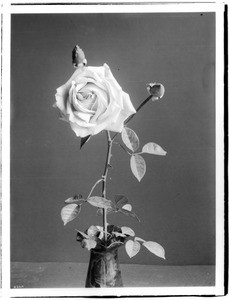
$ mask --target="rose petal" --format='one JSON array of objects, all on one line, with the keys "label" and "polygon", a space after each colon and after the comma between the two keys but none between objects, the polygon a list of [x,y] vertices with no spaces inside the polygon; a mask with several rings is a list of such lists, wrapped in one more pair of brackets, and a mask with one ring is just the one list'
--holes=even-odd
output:
[{"label": "rose petal", "polygon": [[97,85],[98,87],[106,92],[106,85],[104,84],[104,80],[101,79],[103,78],[98,77],[98,79],[90,77],[84,76],[86,77],[80,78],[80,76],[77,80],[77,84],[82,83],[86,84],[85,85],[89,83],[91,83]]},{"label": "rose petal", "polygon": [[57,92],[55,96],[56,98],[56,106],[63,112],[65,111],[66,107],[66,101],[68,97],[69,91],[70,87],[71,89],[72,82],[74,79],[76,77],[83,73],[83,69],[85,68],[78,68],[73,74],[67,82],[63,85],[57,88]]},{"label": "rose petal", "polygon": [[98,101],[100,100],[98,96],[96,101],[97,105],[97,109],[94,115],[91,119],[90,122],[93,123],[97,121],[98,117],[102,115],[105,112],[106,108],[106,107],[102,101]]},{"label": "rose petal", "polygon": [[91,92],[85,93],[81,93],[81,92],[77,94],[77,96],[78,100],[80,95],[81,96],[82,100],[80,100],[80,104],[85,108],[93,112],[94,115],[95,109],[94,111],[93,106],[96,110],[96,106],[94,106],[97,97],[96,94],[95,94]]},{"label": "rose petal", "polygon": [[[72,86],[69,92],[69,101],[73,106],[75,110],[91,114],[95,114],[94,113],[93,111],[88,109],[84,107],[82,102],[77,99],[76,91],[75,90],[74,86]],[[67,104],[67,109],[69,108]]]},{"label": "rose petal", "polygon": [[68,101],[67,106],[67,112],[69,115],[69,120],[70,122],[78,124],[79,126],[86,127],[90,127],[95,126],[95,124],[91,124],[85,120],[78,117],[77,116],[77,112],[73,112],[71,106],[71,105]]},{"label": "rose petal", "polygon": [[[124,122],[128,117],[136,112],[130,100],[129,95],[122,91],[120,86],[114,77],[108,65],[106,64],[100,67],[88,67],[78,68],[67,82],[62,86],[57,89],[56,100],[56,105],[60,110],[63,116],[67,116],[71,127],[77,136],[84,137],[90,135],[94,135],[105,129],[117,132],[121,132]],[[95,94],[95,99],[91,96],[86,96],[91,93]]]},{"label": "rose petal", "polygon": [[112,91],[112,89],[108,89],[108,93],[110,98],[109,103],[109,104],[106,111],[98,118],[100,122],[101,121],[104,121],[109,119],[109,124],[115,122],[116,122],[117,119],[119,114],[122,109],[122,107],[123,106],[119,105],[120,101],[120,98],[122,98],[122,90],[116,91]]},{"label": "rose petal", "polygon": [[89,126],[88,128],[80,126],[79,125],[75,123],[69,122],[70,125],[73,131],[75,132],[76,136],[83,137],[85,137],[92,134]]},{"label": "rose petal", "polygon": [[115,87],[113,88],[120,89],[122,88],[120,86],[114,77],[108,65],[105,62],[104,67],[106,80],[107,79],[112,85],[113,86]]},{"label": "rose petal", "polygon": [[77,92],[81,90],[83,88],[84,88],[87,83],[88,82],[81,82],[76,84],[76,83],[77,82],[73,81],[74,83],[76,93]]},{"label": "rose petal", "polygon": [[126,119],[131,115],[135,113],[136,113],[136,111],[133,106],[130,100],[130,98],[128,94],[124,92],[122,92],[123,94],[123,108],[118,116],[118,119],[114,122],[108,125],[107,130],[118,132],[121,132],[123,128],[123,124]]},{"label": "rose petal", "polygon": [[88,74],[93,78],[97,77],[98,75],[100,78],[104,78],[105,77],[105,73],[104,66],[94,67],[96,66],[88,66],[86,72],[87,70],[87,74]]},{"label": "rose petal", "polygon": [[85,87],[80,90],[80,92],[84,92],[88,93],[89,91],[94,93],[100,98],[98,99],[104,103],[104,105],[108,105],[108,99],[109,101],[107,93],[102,89],[99,88],[96,84],[88,83]]},{"label": "rose petal", "polygon": [[84,121],[88,123],[89,123],[90,119],[92,115],[93,114],[90,114],[82,112],[74,112],[74,115]]},{"label": "rose petal", "polygon": [[55,95],[56,100],[55,107],[59,108],[61,112],[65,114],[66,112],[66,97],[61,95],[57,93]]},{"label": "rose petal", "polygon": [[97,123],[93,125],[95,125],[94,127],[90,127],[90,134],[93,135],[97,134],[103,130],[105,130],[107,125],[104,122],[99,124],[100,123],[95,122]]}]

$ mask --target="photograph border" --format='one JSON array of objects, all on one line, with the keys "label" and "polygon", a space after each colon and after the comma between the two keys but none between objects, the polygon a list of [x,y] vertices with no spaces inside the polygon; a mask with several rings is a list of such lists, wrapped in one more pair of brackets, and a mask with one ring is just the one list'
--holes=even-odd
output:
[{"label": "photograph border", "polygon": [[[225,113],[224,109],[224,72],[225,68],[224,53],[224,20],[225,4],[220,2],[215,3],[202,1],[202,3],[170,3],[167,0],[167,5],[161,2],[159,4],[146,1],[142,2],[126,1],[116,3],[108,1],[91,1],[89,2],[83,1],[71,4],[64,3],[61,1],[46,1],[46,3],[38,0],[36,4],[23,1],[14,1],[3,5],[1,17],[2,31],[2,75],[1,79],[2,91],[2,200],[2,293],[3,300],[12,297],[73,297],[110,296],[130,296],[134,297],[143,296],[175,296],[187,295],[191,296],[200,295],[224,295],[225,291],[225,221],[224,217],[225,213],[225,170],[224,166],[225,162],[224,141],[224,117]],[[216,212],[216,275],[215,286],[207,287],[178,287],[142,288],[139,295],[139,287],[117,289],[113,288],[105,289],[92,289],[78,288],[72,289],[68,288],[64,289],[10,289],[10,197],[10,186],[9,182],[10,174],[10,104],[8,100],[10,97],[10,58],[11,28],[10,26],[11,14],[52,13],[58,14],[63,13],[123,13],[127,12],[136,13],[180,12],[215,12],[216,20],[216,73],[215,87],[217,87],[215,97],[215,104],[216,154],[216,159],[215,163],[216,167],[216,194],[215,198]]]}]

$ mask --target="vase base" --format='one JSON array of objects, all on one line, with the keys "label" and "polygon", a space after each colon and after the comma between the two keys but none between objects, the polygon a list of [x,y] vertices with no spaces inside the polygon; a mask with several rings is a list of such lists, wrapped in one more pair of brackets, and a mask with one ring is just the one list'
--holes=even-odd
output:
[{"label": "vase base", "polygon": [[91,288],[95,287],[96,288],[119,287],[123,287],[123,284],[121,274],[120,265],[119,267],[117,248],[115,249],[98,252],[91,250],[90,261],[89,263],[87,277],[85,287],[87,288]]}]

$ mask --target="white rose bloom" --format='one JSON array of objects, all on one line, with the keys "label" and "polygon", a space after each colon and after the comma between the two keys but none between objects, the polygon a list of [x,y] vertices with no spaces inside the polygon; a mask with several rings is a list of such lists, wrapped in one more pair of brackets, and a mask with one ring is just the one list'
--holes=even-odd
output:
[{"label": "white rose bloom", "polygon": [[124,92],[114,77],[108,65],[104,64],[103,66],[97,67],[79,67],[65,84],[57,89],[55,106],[59,108],[63,119],[69,122],[70,126],[77,136],[84,137],[90,135],[95,135],[103,130],[107,130],[115,132],[121,132],[123,128],[123,123],[128,117],[136,112],[136,111],[131,102],[128,94]]}]

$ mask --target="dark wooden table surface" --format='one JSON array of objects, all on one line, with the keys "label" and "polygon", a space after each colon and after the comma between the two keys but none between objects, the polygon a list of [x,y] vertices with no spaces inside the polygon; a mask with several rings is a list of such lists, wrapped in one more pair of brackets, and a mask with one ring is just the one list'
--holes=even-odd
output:
[{"label": "dark wooden table surface", "polygon": [[[164,266],[146,265],[126,264],[122,264],[121,267],[122,276],[125,287],[171,287],[178,286],[182,287],[193,286],[214,286],[215,282],[215,270],[214,266],[207,266],[203,265],[195,266]],[[11,265],[11,288],[65,288],[84,287],[88,264],[84,263],[53,263],[55,262],[45,263],[13,262]]]}]

